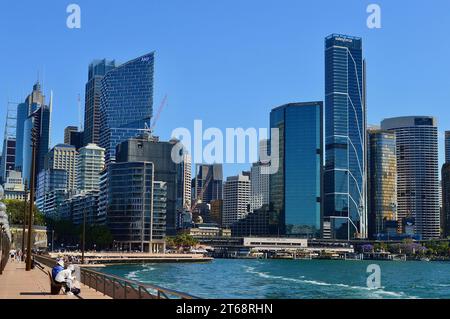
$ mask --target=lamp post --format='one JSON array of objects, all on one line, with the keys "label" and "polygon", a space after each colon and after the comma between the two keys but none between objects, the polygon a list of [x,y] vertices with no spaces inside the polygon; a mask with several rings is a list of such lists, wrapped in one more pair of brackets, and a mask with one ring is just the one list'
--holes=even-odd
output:
[{"label": "lamp post", "polygon": [[83,207],[83,224],[82,241],[82,256],[81,263],[84,264],[85,245],[85,237],[86,219],[86,214],[85,207]]},{"label": "lamp post", "polygon": [[23,222],[22,235],[22,239],[21,252],[22,250],[21,260],[23,263],[25,256],[25,235],[26,227],[27,211],[28,191],[27,186],[27,182],[25,179],[24,193],[25,191],[24,203]]},{"label": "lamp post", "polygon": [[32,156],[31,164],[30,179],[30,198],[28,228],[27,248],[26,267],[26,271],[31,271],[32,263],[32,243],[31,243],[33,219],[33,209],[35,186],[35,174],[36,158],[37,136],[37,132],[35,128],[33,128],[31,133],[32,137],[31,136]]}]

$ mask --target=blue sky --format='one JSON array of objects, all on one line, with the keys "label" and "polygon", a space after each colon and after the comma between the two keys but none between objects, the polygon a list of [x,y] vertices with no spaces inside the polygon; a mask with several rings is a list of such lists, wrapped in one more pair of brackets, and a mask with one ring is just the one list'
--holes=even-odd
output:
[{"label": "blue sky", "polygon": [[[123,62],[151,51],[156,50],[154,113],[165,96],[170,99],[157,124],[156,133],[165,139],[177,127],[192,128],[194,119],[202,119],[205,127],[268,127],[270,109],[287,102],[323,100],[324,84],[324,37],[331,33],[343,33],[362,37],[368,66],[368,124],[378,124],[385,117],[408,115],[435,115],[439,120],[441,163],[443,158],[443,131],[450,128],[450,118],[447,104],[450,99],[450,34],[450,2],[446,0],[434,0],[432,5],[425,1],[413,0],[404,1],[320,0],[311,1],[221,0],[89,0],[58,1],[54,0],[29,1],[15,0],[3,5],[0,11],[1,64],[0,77],[0,134],[3,134],[7,101],[22,101],[31,90],[39,71],[43,79],[45,92],[54,91],[54,108],[52,130],[52,144],[63,142],[63,127],[78,123],[77,95],[81,94],[83,102],[88,65],[93,59],[106,58]],[[71,2],[81,6],[81,30],[67,29],[66,24],[66,8]],[[380,4],[382,11],[382,29],[368,29],[366,7],[372,3]],[[235,174],[249,165],[226,165],[225,175]]]}]

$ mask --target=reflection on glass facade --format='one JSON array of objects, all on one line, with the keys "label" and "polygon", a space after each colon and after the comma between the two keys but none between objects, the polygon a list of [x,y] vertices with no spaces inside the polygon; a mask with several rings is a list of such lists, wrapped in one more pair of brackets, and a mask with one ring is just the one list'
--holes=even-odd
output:
[{"label": "reflection on glass facade", "polygon": [[396,137],[397,171],[398,176],[397,187],[398,208],[397,212],[399,220],[405,227],[405,221],[412,218],[414,221],[414,233],[425,239],[440,238],[439,172],[438,163],[438,133],[437,122],[435,118],[427,116],[412,116],[392,118],[383,120],[381,124],[381,129],[395,132]]},{"label": "reflection on glass facade", "polygon": [[306,103],[294,103],[281,106],[272,110],[270,117],[270,127],[279,129],[279,169],[277,173],[270,176],[270,187],[269,196],[271,208],[278,218],[280,234],[290,236],[311,238],[320,236],[321,228],[321,179],[323,156],[322,130],[323,126],[323,102],[308,102]]},{"label": "reflection on glass facade", "polygon": [[444,238],[450,236],[450,162],[443,164],[442,171],[442,193],[443,217],[442,224],[444,232]]},{"label": "reflection on glass facade", "polygon": [[87,145],[90,143],[97,144],[99,143],[100,123],[100,111],[99,109],[100,99],[101,81],[104,75],[116,67],[115,61],[111,61],[104,59],[102,60],[95,60],[89,65],[88,76],[88,82],[86,83],[85,94],[85,113],[83,139],[83,145]]},{"label": "reflection on glass facade", "polygon": [[386,233],[386,226],[388,221],[396,221],[397,195],[396,140],[394,132],[372,129],[368,131],[368,191],[369,237],[376,238],[378,234],[382,234]]},{"label": "reflection on glass facade", "polygon": [[126,163],[113,163],[108,166],[108,186],[107,223],[113,236],[115,244],[119,245],[125,250],[140,250],[149,251],[150,245],[153,251],[163,251],[164,247],[166,204],[166,194],[167,192],[166,183],[154,181],[154,170],[153,163],[147,162],[130,162]]},{"label": "reflection on glass facade", "polygon": [[152,116],[153,104],[153,83],[154,61],[154,53],[150,53],[119,66],[108,72],[101,80],[100,107],[101,126],[100,135],[99,146],[105,148],[105,161],[108,163],[115,160],[115,148],[121,142],[131,137],[141,134],[143,129],[150,126],[150,120]]},{"label": "reflection on glass facade", "polygon": [[450,163],[450,131],[446,131],[445,134],[445,161],[446,163]]},{"label": "reflection on glass facade", "polygon": [[324,195],[324,227],[326,223],[328,236],[337,239],[366,238],[367,234],[367,209],[365,203],[366,193],[365,141],[366,133],[365,88],[365,74],[361,38],[333,34],[325,39],[325,148]]}]

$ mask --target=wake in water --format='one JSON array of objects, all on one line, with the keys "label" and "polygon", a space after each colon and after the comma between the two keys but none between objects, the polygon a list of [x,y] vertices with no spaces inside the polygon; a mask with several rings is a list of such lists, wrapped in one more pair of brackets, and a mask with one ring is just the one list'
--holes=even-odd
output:
[{"label": "wake in water", "polygon": [[142,275],[148,272],[155,270],[155,268],[148,264],[143,264],[142,267],[144,269],[136,270],[131,272],[124,276],[128,279],[137,281],[141,278],[143,278],[143,276]]},{"label": "wake in water", "polygon": [[380,288],[371,288],[360,286],[353,286],[345,284],[339,283],[330,283],[321,281],[313,280],[308,280],[303,276],[299,276],[297,280],[297,278],[293,278],[281,276],[271,275],[266,272],[260,272],[255,270],[256,267],[244,266],[246,272],[252,274],[258,275],[260,277],[268,279],[274,279],[297,283],[302,284],[319,286],[323,286],[336,287],[354,290],[361,290],[370,294],[366,297],[373,298],[379,298],[383,296],[387,296],[395,298],[406,299],[414,299],[418,297],[413,296],[409,296],[402,292],[398,292],[388,291],[384,290],[384,287]]}]

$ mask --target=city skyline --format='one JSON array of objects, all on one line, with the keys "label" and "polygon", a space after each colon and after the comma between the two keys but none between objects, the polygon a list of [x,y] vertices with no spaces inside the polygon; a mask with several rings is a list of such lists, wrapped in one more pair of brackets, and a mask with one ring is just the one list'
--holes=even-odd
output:
[{"label": "city skyline", "polygon": [[[233,2],[227,6],[199,3],[213,17],[218,18],[218,9],[225,10],[225,16],[217,20],[210,31],[198,30],[212,17],[204,17],[205,22],[196,22],[190,8],[180,3],[171,2],[167,4],[141,3],[147,15],[153,16],[158,12],[171,12],[177,6],[191,15],[184,16],[176,25],[188,25],[186,29],[174,27],[167,32],[164,40],[157,29],[160,18],[145,23],[128,20],[128,31],[143,32],[138,26],[150,28],[149,41],[125,41],[127,46],[102,43],[102,48],[84,48],[83,40],[90,44],[98,34],[91,26],[90,13],[98,12],[99,5],[80,1],[84,22],[81,29],[75,31],[65,28],[64,9],[58,18],[57,10],[65,8],[44,3],[41,7],[23,8],[24,18],[31,14],[31,9],[36,9],[38,13],[46,9],[52,15],[48,22],[43,22],[39,27],[58,40],[51,43],[55,51],[50,58],[39,54],[27,59],[20,59],[23,53],[19,52],[3,74],[7,76],[0,78],[0,99],[4,104],[8,100],[23,101],[35,81],[39,70],[45,95],[50,97],[50,90],[54,90],[54,110],[50,148],[62,142],[63,128],[78,123],[77,97],[80,93],[82,102],[87,78],[87,66],[95,59],[114,59],[123,62],[152,50],[156,50],[155,75],[155,105],[159,104],[165,94],[169,94],[169,105],[164,109],[155,133],[167,140],[173,128],[192,125],[195,118],[203,119],[208,126],[225,127],[268,127],[268,114],[273,107],[292,102],[323,99],[323,37],[333,32],[362,36],[364,40],[364,53],[367,60],[368,100],[368,124],[377,124],[386,117],[428,115],[438,117],[440,166],[443,162],[443,133],[450,125],[441,102],[447,100],[449,93],[444,88],[448,82],[434,69],[450,66],[432,53],[424,50],[413,38],[427,35],[430,42],[444,32],[433,23],[422,26],[408,24],[412,32],[403,32],[402,24],[416,17],[444,13],[449,4],[443,3],[432,9],[413,4],[407,13],[401,12],[402,6],[381,1],[383,24],[381,29],[369,30],[365,23],[367,16],[365,3],[350,3],[345,6],[323,1],[313,5],[288,3],[283,9],[283,14],[298,14],[306,17],[297,27],[274,16],[279,25],[264,26],[260,18],[269,14],[269,8],[258,8],[257,13],[250,20],[254,25],[244,30],[244,35],[233,37],[235,29],[228,31],[222,28],[229,25],[227,18],[241,26],[245,24],[244,13],[250,13],[251,4],[238,4],[243,15],[233,16]],[[302,26],[311,19],[306,16],[321,11],[327,16],[329,11],[342,12],[354,18],[347,22],[326,23],[307,34]],[[9,49],[22,47],[25,27],[16,29],[16,37],[7,37],[7,51],[1,54],[9,55]],[[426,60],[428,69],[420,68],[422,78],[411,79],[404,76],[411,65],[417,65]],[[224,165],[224,176],[234,175],[250,166],[246,165]],[[196,45],[199,40],[188,35],[194,30],[200,32],[200,39],[209,48],[203,54]],[[262,58],[253,56],[256,49],[276,57],[263,65]],[[248,110],[238,121],[232,119],[233,111],[244,107]],[[439,43],[440,57],[450,50],[449,44]],[[69,52],[70,42],[82,51],[76,54]],[[227,55],[220,51],[232,44],[236,48]],[[0,119],[3,125],[6,116],[5,109],[1,108]],[[189,46],[180,38],[184,35],[194,42]],[[232,86],[226,91],[220,88],[225,80]],[[123,31],[109,23],[111,29],[121,36]],[[50,25],[55,27],[59,23],[62,30],[47,31]],[[255,39],[247,45],[243,44],[247,36]],[[263,36],[266,32],[272,41],[265,43]],[[109,18],[120,14],[114,9]],[[218,31],[220,37],[207,36]],[[384,54],[389,46],[389,60]],[[395,38],[403,41],[394,45]],[[205,112],[213,107],[215,112]],[[9,10],[15,12],[13,4]],[[13,13],[5,22],[14,17]]]}]

